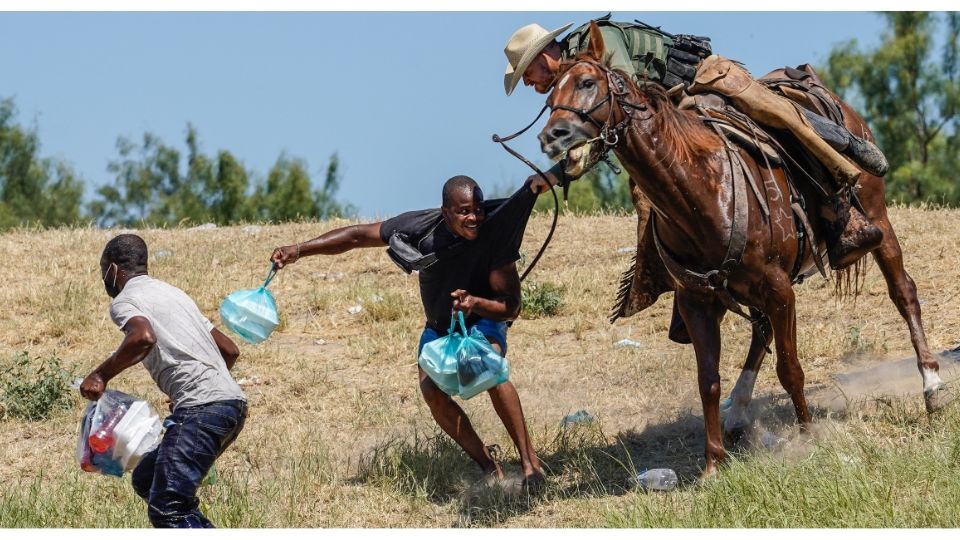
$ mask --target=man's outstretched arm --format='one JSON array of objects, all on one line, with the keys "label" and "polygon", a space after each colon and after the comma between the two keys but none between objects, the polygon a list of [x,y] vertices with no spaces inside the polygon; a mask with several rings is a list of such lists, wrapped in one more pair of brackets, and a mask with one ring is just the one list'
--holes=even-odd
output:
[{"label": "man's outstretched arm", "polygon": [[376,223],[356,225],[335,229],[306,242],[276,248],[271,256],[271,261],[276,263],[278,269],[294,262],[303,257],[321,254],[326,255],[340,254],[356,248],[375,247],[381,247],[386,246],[380,236],[381,221]]},{"label": "man's outstretched arm", "polygon": [[98,367],[86,377],[80,386],[81,396],[91,400],[98,400],[105,390],[108,382],[122,371],[142,361],[149,353],[157,342],[152,326],[145,317],[135,316],[128,321],[123,328],[126,336],[116,351],[112,354]]}]

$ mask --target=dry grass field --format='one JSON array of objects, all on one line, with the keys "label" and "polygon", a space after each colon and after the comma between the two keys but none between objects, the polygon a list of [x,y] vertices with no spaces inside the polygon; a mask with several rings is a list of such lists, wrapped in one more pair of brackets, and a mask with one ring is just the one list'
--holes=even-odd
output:
[{"label": "dry grass field", "polygon": [[[217,462],[219,481],[200,490],[205,511],[218,526],[269,527],[336,527],[927,526],[956,527],[960,522],[960,416],[955,405],[931,421],[922,411],[920,374],[909,377],[907,396],[893,401],[864,394],[842,409],[814,407],[816,423],[812,436],[796,433],[791,406],[768,358],[757,383],[756,430],[738,447],[720,479],[702,485],[694,482],[702,464],[703,433],[692,348],[667,341],[670,295],[645,312],[611,326],[606,320],[618,279],[632,255],[621,248],[635,245],[635,217],[630,215],[562,216],[552,244],[529,280],[565,285],[564,303],[557,316],[519,319],[509,332],[512,378],[520,393],[534,442],[548,472],[549,488],[535,496],[483,488],[477,468],[434,425],[418,391],[415,348],[422,324],[416,277],[403,274],[379,248],[306,259],[282,271],[271,286],[281,311],[281,327],[265,344],[245,345],[234,372],[250,399],[250,416],[238,441]],[[118,346],[122,334],[110,323],[97,263],[104,244],[117,230],[78,228],[0,234],[0,252],[6,262],[0,272],[0,371],[22,351],[34,358],[59,357],[75,376],[83,376]],[[149,527],[144,505],[133,493],[128,480],[82,473],[72,459],[83,400],[76,396],[72,406],[43,421],[0,419],[0,527]],[[888,297],[879,271],[872,262],[859,298],[836,301],[832,283],[815,276],[798,288],[798,343],[808,389],[829,388],[834,375],[912,355],[907,329]],[[220,301],[232,290],[256,286],[267,270],[272,247],[311,238],[346,221],[266,226],[140,231],[150,247],[150,273],[185,290],[216,325]],[[918,284],[928,341],[936,352],[958,345],[960,288],[958,210],[893,208],[890,215],[905,252],[906,267]],[[509,474],[518,475],[516,452],[484,394],[463,405],[487,444],[497,444]],[[724,319],[723,393],[731,389],[748,346],[749,326],[736,316]],[[646,493],[629,483],[636,470],[661,466],[677,469],[682,485],[670,493]],[[134,366],[111,383],[114,388],[145,397],[163,411],[162,396],[142,367]],[[532,218],[524,248],[531,255],[548,230],[549,215]],[[596,417],[593,423],[562,429],[563,417],[583,408]],[[770,449],[758,442],[768,430],[787,440]],[[641,347],[616,347],[625,337],[641,343]]]}]

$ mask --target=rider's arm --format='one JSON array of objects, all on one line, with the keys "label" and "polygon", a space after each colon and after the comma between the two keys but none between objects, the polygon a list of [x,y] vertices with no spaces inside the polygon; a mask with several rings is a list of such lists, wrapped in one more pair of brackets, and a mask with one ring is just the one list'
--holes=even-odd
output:
[{"label": "rider's arm", "polygon": [[340,254],[356,248],[375,247],[387,246],[380,236],[381,221],[376,223],[356,225],[335,229],[309,241],[277,248],[271,256],[271,261],[276,262],[278,268],[297,261],[301,257],[321,254],[326,255]]},{"label": "rider's arm", "polygon": [[[631,55],[621,30],[611,26],[604,26],[600,28],[604,44],[605,60],[610,68],[624,71],[633,79],[636,74],[636,68],[631,59]],[[646,54],[648,51],[641,51],[640,55]]]}]

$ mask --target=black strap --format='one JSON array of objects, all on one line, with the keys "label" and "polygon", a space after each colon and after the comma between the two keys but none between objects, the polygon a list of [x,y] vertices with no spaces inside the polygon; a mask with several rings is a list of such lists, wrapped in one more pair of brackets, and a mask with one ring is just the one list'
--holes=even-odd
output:
[{"label": "black strap", "polygon": [[730,172],[733,178],[734,198],[733,219],[724,260],[717,269],[702,273],[695,272],[677,262],[662,244],[657,228],[656,210],[650,216],[654,243],[667,271],[673,278],[686,287],[712,291],[728,310],[741,316],[753,323],[754,319],[744,311],[742,307],[732,296],[727,285],[727,279],[735,267],[740,264],[746,244],[749,213],[746,182],[741,162],[733,157],[734,150],[727,146],[727,158],[724,162],[724,172]]}]

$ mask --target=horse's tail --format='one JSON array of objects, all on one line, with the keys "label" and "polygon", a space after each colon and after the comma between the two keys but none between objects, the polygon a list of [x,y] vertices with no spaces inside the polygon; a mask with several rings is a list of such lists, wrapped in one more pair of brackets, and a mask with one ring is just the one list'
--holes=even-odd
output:
[{"label": "horse's tail", "polygon": [[841,300],[846,298],[852,296],[855,302],[863,288],[867,267],[867,259],[865,255],[848,267],[833,272],[835,285],[834,290],[834,295]]}]

